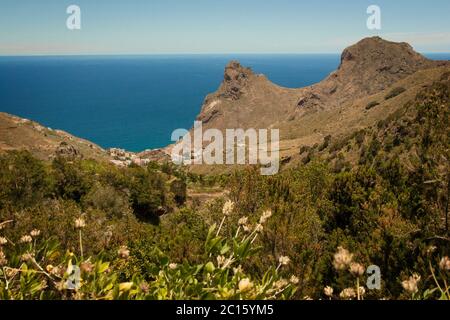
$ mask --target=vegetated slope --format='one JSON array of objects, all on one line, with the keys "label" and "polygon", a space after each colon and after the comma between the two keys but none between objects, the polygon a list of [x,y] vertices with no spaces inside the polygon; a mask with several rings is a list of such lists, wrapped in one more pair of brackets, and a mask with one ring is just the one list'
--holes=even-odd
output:
[{"label": "vegetated slope", "polygon": [[46,160],[52,159],[58,155],[67,155],[73,157],[77,157],[92,158],[98,160],[105,160],[109,159],[107,152],[97,145],[89,141],[79,138],[60,130],[54,130],[43,126],[33,121],[4,113],[0,113],[0,153],[15,150],[28,150],[39,159]]},{"label": "vegetated slope", "polygon": [[[311,146],[322,141],[328,135],[335,137],[344,136],[370,126],[387,117],[414,97],[422,87],[430,84],[440,78],[442,74],[450,70],[450,63],[446,61],[432,61],[415,52],[409,44],[389,42],[377,37],[364,39],[343,51],[339,68],[324,80],[312,86],[296,89],[283,88],[272,83],[264,76],[255,74],[251,69],[243,67],[236,61],[229,63],[225,69],[224,81],[216,92],[207,96],[198,119],[203,122],[204,129],[215,128],[223,130],[227,128],[269,128],[280,129],[280,151],[285,163],[298,160],[298,150],[304,146]],[[195,170],[202,172],[206,169],[196,165]]]},{"label": "vegetated slope", "polygon": [[[230,62],[225,69],[224,79],[218,90],[206,97],[198,118],[203,124],[204,129],[215,128],[222,130],[236,128],[272,128],[280,130],[280,152],[283,164],[294,165],[303,159],[299,151],[322,143],[325,138],[335,140],[344,138],[356,132],[374,125],[379,121],[386,119],[414,97],[421,88],[429,85],[440,78],[446,72],[450,71],[450,63],[446,61],[432,61],[415,52],[409,44],[389,42],[377,37],[364,39],[343,51],[340,67],[323,81],[308,87],[295,89],[281,87],[269,81],[264,75],[256,74],[250,69],[242,66],[236,61]],[[112,159],[107,152],[91,142],[77,138],[63,131],[46,128],[32,121],[0,113],[0,152],[27,149],[40,159],[53,159],[57,154],[108,160]],[[221,173],[231,168],[222,166],[200,166],[191,167],[197,173]],[[167,161],[171,146],[155,153],[150,151],[151,160]]]},{"label": "vegetated slope", "polygon": [[342,138],[325,137],[323,142],[312,147],[305,147],[300,150],[302,162],[307,164],[313,157],[319,157],[331,161],[334,165],[336,173],[358,165],[366,165],[388,163],[394,160],[398,160],[411,171],[417,170],[420,166],[427,165],[434,174],[443,177],[449,174],[450,166],[450,72],[441,75],[439,79],[421,89],[412,100],[407,102],[384,119],[378,121],[375,125],[362,129]]}]

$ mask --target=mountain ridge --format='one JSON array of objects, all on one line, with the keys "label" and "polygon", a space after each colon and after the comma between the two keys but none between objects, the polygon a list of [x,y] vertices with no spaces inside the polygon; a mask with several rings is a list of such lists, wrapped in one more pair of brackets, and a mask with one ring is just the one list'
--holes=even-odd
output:
[{"label": "mountain ridge", "polygon": [[[213,119],[217,119],[219,115],[225,115],[225,110],[219,106],[231,101],[233,105],[229,106],[237,112],[245,109],[241,106],[236,102],[244,98],[243,104],[250,110],[254,109],[256,103],[260,104],[258,111],[267,112],[277,120],[283,120],[283,114],[288,112],[290,117],[303,113],[303,109],[318,107],[326,108],[334,106],[365,95],[372,95],[385,89],[400,80],[420,70],[442,66],[449,65],[448,61],[431,61],[413,50],[410,44],[390,42],[378,37],[364,39],[344,50],[341,56],[341,62],[338,68],[323,80],[310,86],[299,88],[284,88],[273,83],[264,76],[253,73],[250,69],[243,66],[237,61],[231,61],[225,68],[224,79],[217,91],[208,95],[205,100],[201,112],[196,119],[208,124]],[[276,106],[281,112],[277,114],[270,114],[270,108],[264,103],[268,95],[272,95],[271,100],[278,101]],[[247,127],[245,121],[236,118],[233,122]],[[249,125],[254,123],[247,118]],[[262,121],[263,128],[268,125]],[[215,123],[216,127],[221,128],[220,124]]]},{"label": "mountain ridge", "polygon": [[[250,69],[243,66],[237,61],[231,61],[225,68],[224,79],[217,91],[207,95],[197,120],[202,121],[204,129],[213,128],[221,130],[228,128],[280,128],[280,150],[284,163],[294,158],[299,158],[298,153],[303,146],[312,146],[321,142],[327,135],[345,136],[364,127],[368,127],[387,117],[413,98],[421,88],[434,82],[444,73],[450,69],[450,62],[430,60],[413,50],[411,46],[404,42],[397,43],[384,40],[378,36],[364,39],[342,51],[340,66],[324,79],[316,84],[300,88],[284,88],[273,83],[263,75],[256,74]],[[388,99],[384,98],[392,92],[402,91]],[[207,171],[197,165],[194,170]],[[368,108],[372,103],[376,108]]]},{"label": "mountain ridge", "polygon": [[[444,73],[450,69],[450,62],[429,60],[415,51],[409,44],[386,41],[379,37],[372,37],[363,39],[342,51],[340,66],[324,79],[316,84],[300,88],[286,88],[273,83],[264,75],[255,73],[252,69],[241,65],[238,61],[230,61],[225,68],[223,80],[218,89],[206,96],[197,120],[201,121],[205,130],[211,128],[223,130],[230,128],[280,128],[280,150],[284,163],[300,161],[299,150],[303,147],[321,143],[325,137],[332,135],[334,139],[373,125],[378,121],[384,119],[413,98],[420,89],[434,82]],[[0,151],[23,149],[30,150],[41,158],[51,159],[57,154],[81,156],[109,161],[114,159],[111,153],[88,141],[74,137],[62,131],[46,128],[32,121],[0,113]],[[142,152],[137,154],[129,153],[134,158],[167,161],[173,144],[160,150]],[[400,91],[390,99],[384,99],[394,90]],[[194,165],[193,170],[210,171]],[[20,135],[25,139],[15,139]]]}]

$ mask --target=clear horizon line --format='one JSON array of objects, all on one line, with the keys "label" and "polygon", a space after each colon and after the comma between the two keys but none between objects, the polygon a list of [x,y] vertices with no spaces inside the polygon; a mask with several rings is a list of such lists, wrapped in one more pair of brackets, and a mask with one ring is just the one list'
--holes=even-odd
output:
[{"label": "clear horizon line", "polygon": [[[69,57],[108,56],[165,56],[188,55],[197,56],[204,55],[339,55],[343,52],[233,52],[213,53],[203,52],[199,53],[195,52],[169,52],[167,53],[163,52],[161,53],[72,53],[30,54],[1,54],[0,52],[0,57]],[[423,54],[450,54],[450,51],[417,51],[418,53]]]},{"label": "clear horizon line", "polygon": [[[60,56],[145,56],[168,55],[289,55],[312,54],[341,54],[341,52],[239,52],[241,53],[235,52],[214,53],[204,52],[199,53],[195,52],[182,52],[172,53],[174,52],[167,53],[164,52],[160,53],[77,53],[71,54],[73,53],[37,54],[0,54],[0,57],[36,57],[43,56],[41,57]],[[441,53],[447,53],[446,51]]]}]

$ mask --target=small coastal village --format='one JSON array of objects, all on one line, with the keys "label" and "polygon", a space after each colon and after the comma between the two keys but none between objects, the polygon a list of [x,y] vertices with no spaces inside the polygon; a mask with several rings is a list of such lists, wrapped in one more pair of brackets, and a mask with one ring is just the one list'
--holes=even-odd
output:
[{"label": "small coastal village", "polygon": [[126,167],[132,164],[141,166],[145,166],[154,161],[159,161],[162,159],[169,159],[169,155],[162,149],[149,149],[139,153],[135,153],[128,151],[124,149],[116,148],[111,148],[107,150],[108,155],[112,158],[110,162],[117,166],[122,167]]}]

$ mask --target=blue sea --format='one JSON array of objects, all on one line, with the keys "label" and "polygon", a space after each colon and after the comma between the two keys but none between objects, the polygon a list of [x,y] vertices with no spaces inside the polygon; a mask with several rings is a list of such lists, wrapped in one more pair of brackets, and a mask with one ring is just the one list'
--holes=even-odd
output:
[{"label": "blue sea", "polygon": [[[328,55],[159,55],[137,56],[72,56],[0,57],[0,111],[37,121],[48,127],[65,130],[75,135],[92,141],[105,148],[118,147],[133,151],[138,151],[162,147],[169,144],[172,131],[178,128],[191,128],[207,94],[216,91],[222,80],[225,65],[231,60],[238,60],[245,66],[251,67],[255,72],[265,74],[270,80],[279,85],[293,88],[306,86],[320,81],[339,66],[340,56],[336,54]],[[434,59],[450,59],[450,54],[433,54],[428,56]]]}]

